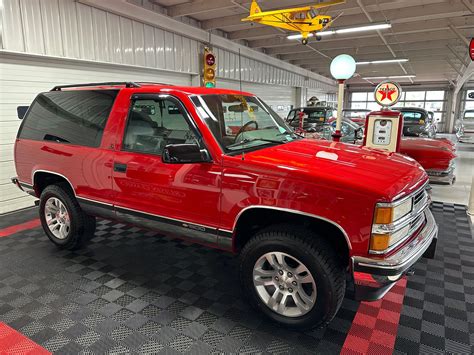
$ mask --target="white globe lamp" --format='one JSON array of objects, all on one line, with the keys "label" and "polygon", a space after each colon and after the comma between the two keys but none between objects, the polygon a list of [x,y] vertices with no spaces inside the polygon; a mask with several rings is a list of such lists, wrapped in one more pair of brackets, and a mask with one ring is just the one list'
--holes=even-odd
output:
[{"label": "white globe lamp", "polygon": [[331,63],[330,68],[331,75],[338,81],[339,88],[338,93],[338,104],[337,111],[336,130],[333,136],[333,141],[339,142],[341,135],[341,131],[342,114],[344,98],[344,84],[345,80],[349,79],[354,75],[356,68],[356,63],[353,57],[349,55],[345,54],[341,54],[334,58]]}]

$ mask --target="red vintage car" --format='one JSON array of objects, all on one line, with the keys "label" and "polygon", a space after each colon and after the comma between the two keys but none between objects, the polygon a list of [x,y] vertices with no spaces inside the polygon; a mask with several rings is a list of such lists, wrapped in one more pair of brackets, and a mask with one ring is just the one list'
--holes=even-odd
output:
[{"label": "red vintage car", "polygon": [[[455,182],[455,175],[454,175],[456,152],[455,145],[449,139],[443,138],[438,139],[409,137],[402,137],[400,147],[400,152],[414,159],[420,163],[426,171],[432,183],[451,184]],[[341,131],[343,134],[341,141],[349,143],[357,143],[363,134],[365,120],[359,113],[356,117],[356,123],[353,118],[343,118]],[[305,131],[305,136],[308,137],[330,139],[334,130],[335,118],[331,118],[325,127],[320,127],[318,131],[314,132]]]},{"label": "red vintage car", "polygon": [[428,176],[417,162],[403,155],[349,145],[301,138],[264,102],[252,94],[229,90],[185,87],[145,83],[104,83],[59,87],[38,95],[24,117],[15,144],[15,160],[17,175],[11,180],[21,189],[39,198],[39,214],[45,235],[59,248],[73,249],[87,243],[94,236],[96,216],[151,229],[240,255],[240,287],[251,303],[266,316],[288,327],[311,328],[328,324],[337,312],[343,300],[348,280],[357,299],[372,300],[381,298],[423,256],[434,257],[438,228],[429,207]]}]

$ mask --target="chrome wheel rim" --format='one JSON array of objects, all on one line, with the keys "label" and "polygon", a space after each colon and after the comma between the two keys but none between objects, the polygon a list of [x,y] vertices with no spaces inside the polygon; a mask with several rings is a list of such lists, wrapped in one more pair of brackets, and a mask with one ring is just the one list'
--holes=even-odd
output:
[{"label": "chrome wheel rim", "polygon": [[277,252],[271,252],[265,254],[259,258],[255,264],[253,271],[253,283],[258,295],[265,305],[273,311],[283,316],[290,317],[300,317],[311,311],[315,304],[317,294],[316,283],[308,268],[300,261],[294,257],[285,253]]},{"label": "chrome wheel rim", "polygon": [[44,212],[47,225],[51,233],[57,238],[61,240],[66,239],[69,233],[70,229],[70,217],[65,205],[59,199],[55,197],[51,197],[46,201],[45,206]]}]

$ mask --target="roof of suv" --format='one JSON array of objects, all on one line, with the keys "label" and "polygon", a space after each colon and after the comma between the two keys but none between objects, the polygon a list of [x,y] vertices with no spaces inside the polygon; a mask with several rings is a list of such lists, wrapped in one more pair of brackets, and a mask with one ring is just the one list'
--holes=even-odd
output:
[{"label": "roof of suv", "polygon": [[253,94],[243,91],[226,89],[184,86],[175,86],[170,84],[143,82],[125,82],[121,83],[115,82],[108,82],[106,83],[97,83],[83,84],[59,86],[54,87],[51,91],[74,90],[89,90],[132,89],[141,92],[160,92],[164,90],[171,91],[178,91],[190,95],[194,94],[197,95],[221,94],[254,96]]}]

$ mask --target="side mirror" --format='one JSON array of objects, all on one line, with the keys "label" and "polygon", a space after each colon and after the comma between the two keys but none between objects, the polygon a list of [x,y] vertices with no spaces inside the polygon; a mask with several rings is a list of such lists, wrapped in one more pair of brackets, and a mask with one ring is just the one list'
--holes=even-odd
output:
[{"label": "side mirror", "polygon": [[194,163],[211,162],[212,160],[209,153],[206,149],[202,149],[196,144],[172,144],[166,146],[163,151],[162,156],[162,160],[164,163],[175,164],[185,164]]},{"label": "side mirror", "polygon": [[21,120],[25,117],[27,110],[28,112],[29,106],[18,106],[17,109],[17,115],[20,120]]}]

